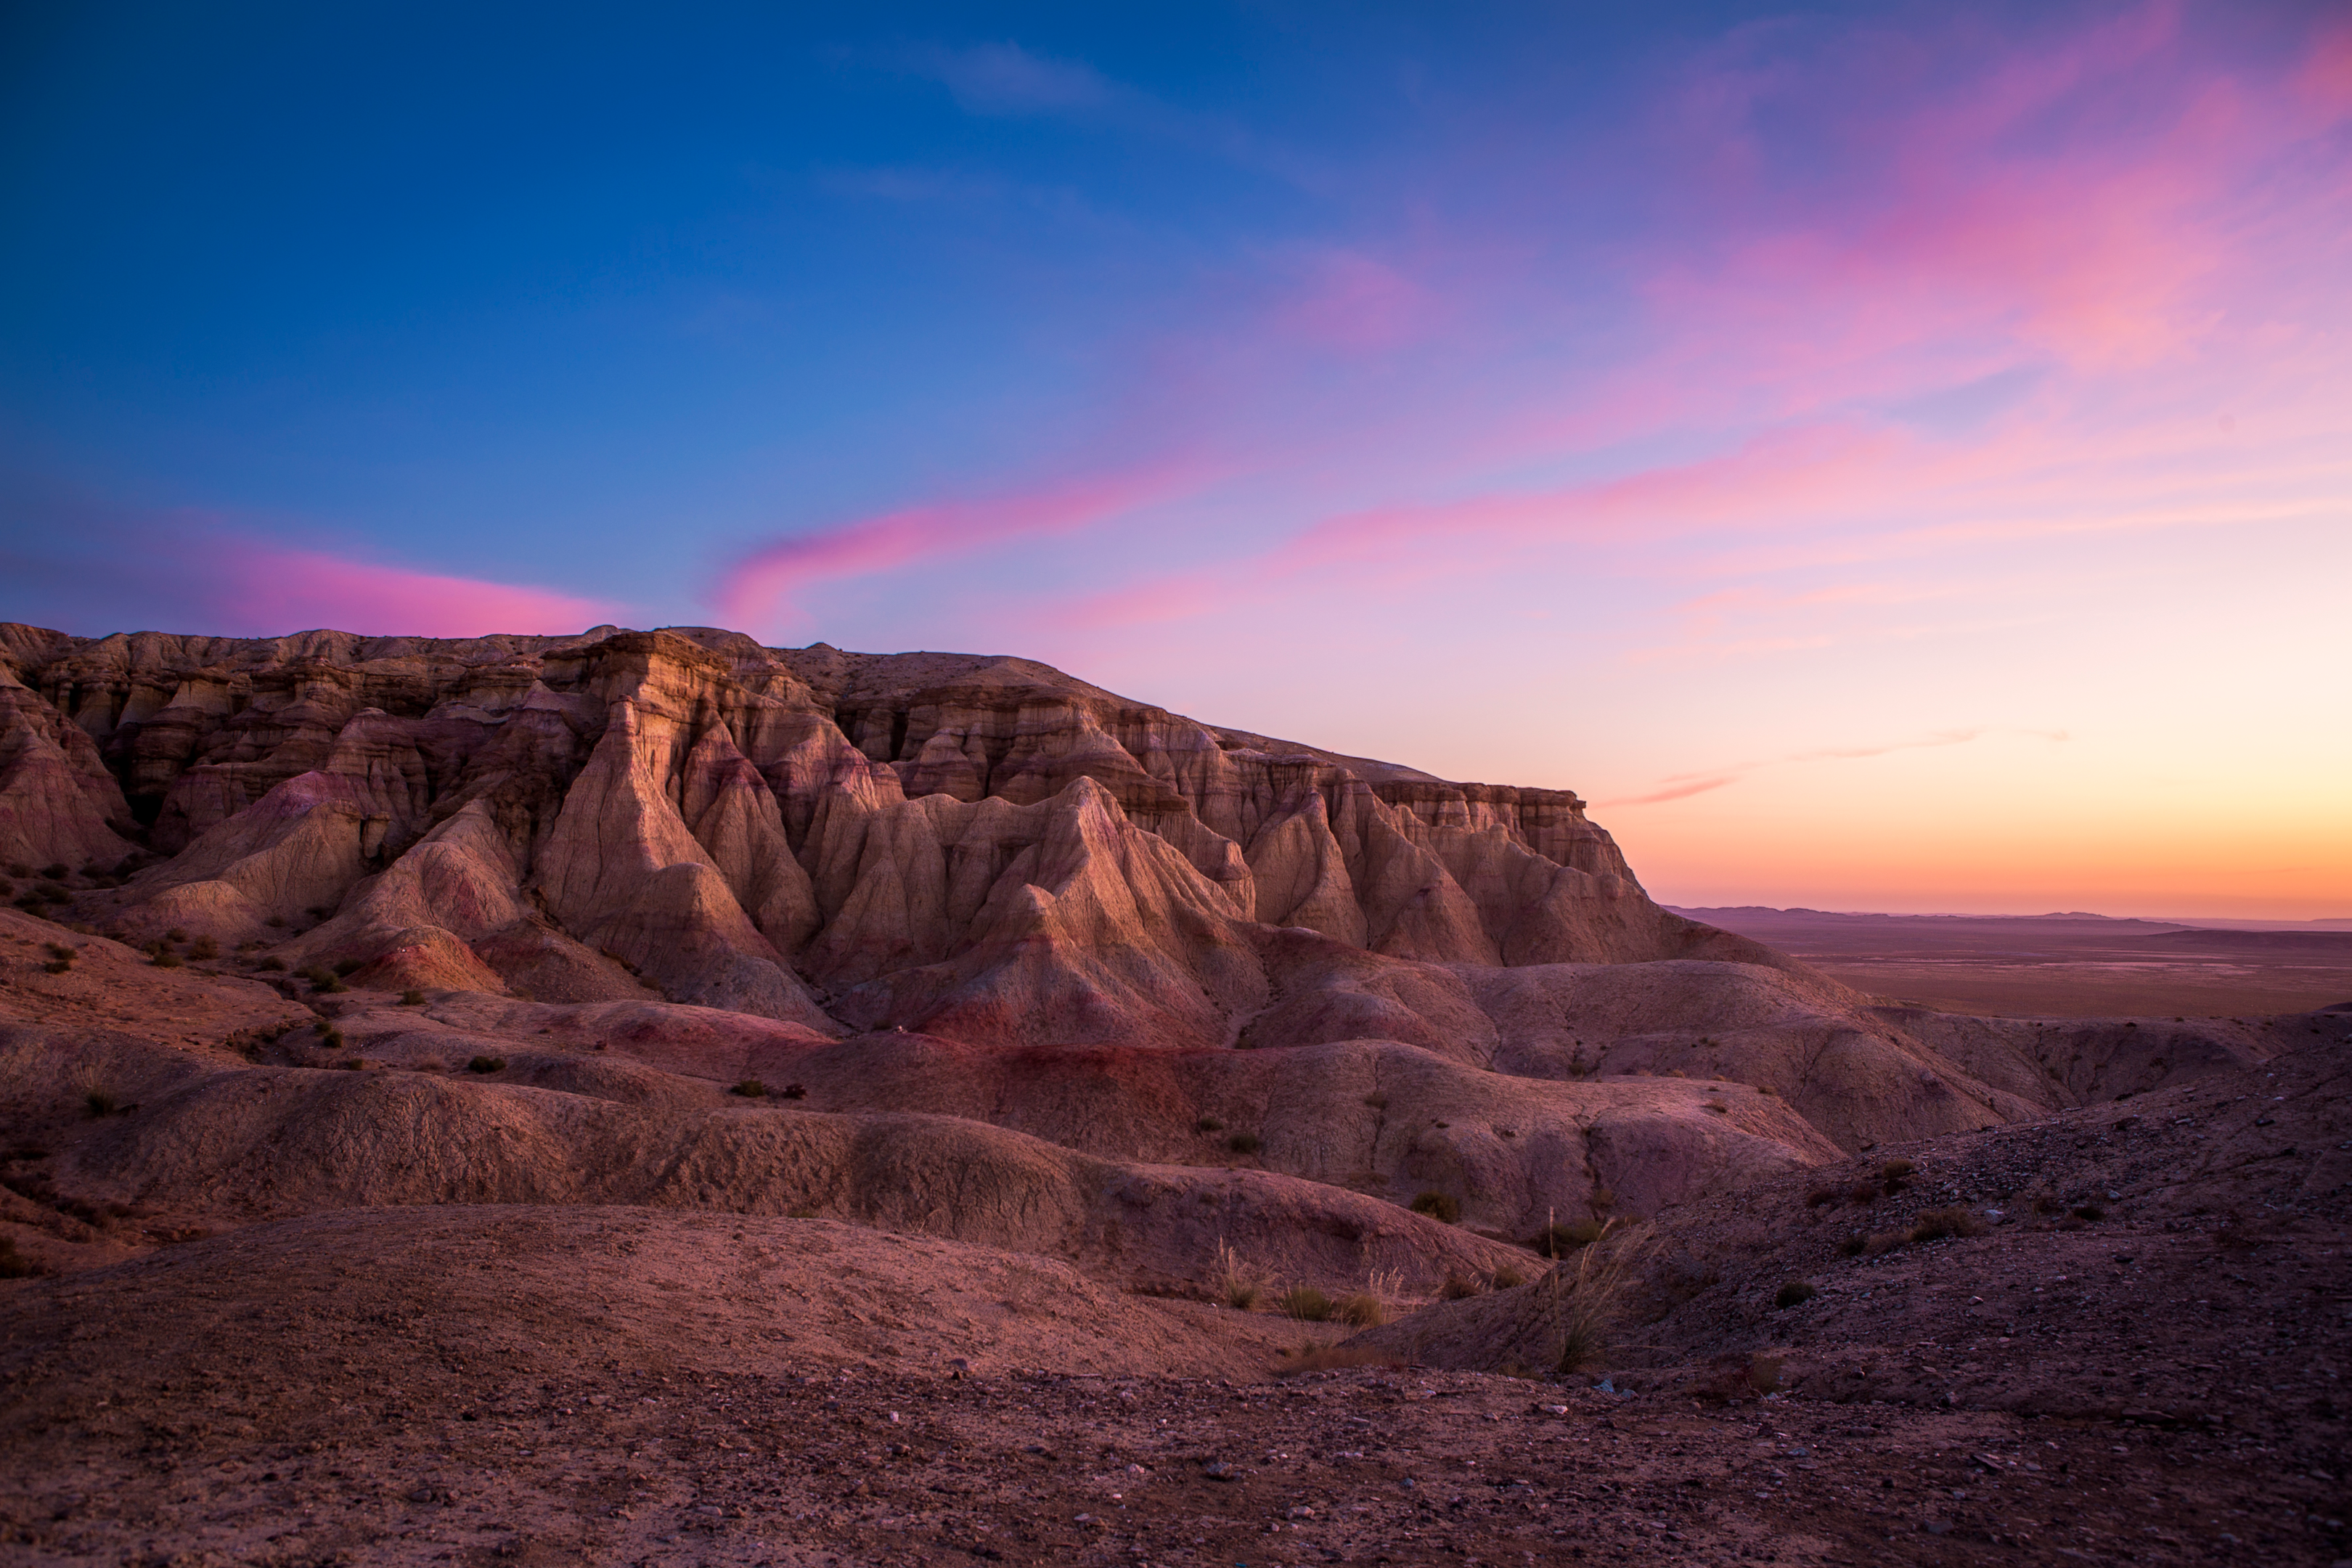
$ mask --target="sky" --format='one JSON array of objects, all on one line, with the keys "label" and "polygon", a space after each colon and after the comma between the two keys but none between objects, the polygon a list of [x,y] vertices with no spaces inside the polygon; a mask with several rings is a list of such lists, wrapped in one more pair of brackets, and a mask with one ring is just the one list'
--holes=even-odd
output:
[{"label": "sky", "polygon": [[1577,790],[1662,900],[1888,910],[2299,918],[2352,915],[2352,8],[2338,3],[1297,5],[12,6],[0,32],[0,616],[73,631],[565,633],[597,624],[730,626],[772,645],[1017,653],[1193,717],[1468,779]]}]

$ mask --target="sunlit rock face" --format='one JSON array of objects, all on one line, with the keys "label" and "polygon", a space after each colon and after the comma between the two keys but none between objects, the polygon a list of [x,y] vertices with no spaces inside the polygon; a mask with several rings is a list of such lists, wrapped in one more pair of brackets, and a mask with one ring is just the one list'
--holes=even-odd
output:
[{"label": "sunlit rock face", "polygon": [[1449,783],[1407,769],[1198,723],[1016,658],[772,649],[712,628],[446,640],[316,633],[253,641],[149,634],[88,639],[13,626],[0,635],[0,856],[128,874],[106,912],[129,935],[184,928],[228,942],[288,942],[289,958],[362,963],[374,984],[487,989],[547,1001],[664,996],[832,1029],[916,1028],[975,1042],[1225,1046],[1275,1003],[1278,930],[1400,961],[1499,966],[1710,958],[1768,962],[1761,949],[1660,910],[1571,793]]}]

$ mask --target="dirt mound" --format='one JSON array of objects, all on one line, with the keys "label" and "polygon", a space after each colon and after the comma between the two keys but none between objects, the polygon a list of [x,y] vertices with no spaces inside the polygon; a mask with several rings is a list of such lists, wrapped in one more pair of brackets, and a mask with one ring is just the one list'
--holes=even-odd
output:
[{"label": "dirt mound", "polygon": [[1207,1263],[1225,1243],[1271,1279],[1358,1289],[1377,1270],[1426,1289],[1450,1272],[1488,1273],[1519,1255],[1513,1249],[1370,1197],[1268,1172],[1143,1165],[1093,1158],[987,1124],[944,1117],[835,1115],[735,1101],[695,1110],[635,1083],[635,1092],[599,1096],[610,1078],[560,1091],[504,1080],[580,1072],[575,1059],[509,1058],[492,1081],[474,1074],[260,1067],[209,1073],[160,1092],[136,1114],[106,1120],[47,1164],[55,1186],[85,1201],[220,1225],[331,1207],[448,1204],[639,1205],[760,1215],[824,1215],[892,1231],[948,1237],[1071,1259],[1120,1281],[1208,1290]]},{"label": "dirt mound", "polygon": [[104,1397],[175,1379],[215,1382],[266,1363],[292,1381],[331,1378],[360,1340],[409,1343],[430,1380],[405,1397],[462,1408],[469,1403],[461,1371],[439,1375],[443,1360],[552,1372],[575,1360],[568,1347],[593,1338],[595,1354],[663,1371],[733,1363],[771,1373],[898,1361],[946,1374],[956,1362],[998,1373],[1024,1367],[1186,1375],[1258,1376],[1275,1344],[1297,1339],[1285,1321],[1108,1290],[1064,1263],[1026,1254],[820,1220],[668,1212],[637,1207],[459,1206],[342,1210],[257,1226],[116,1267],[12,1289],[0,1305],[14,1408],[0,1407],[0,1422],[22,1423],[38,1362],[63,1352],[62,1322],[102,1323],[113,1351],[89,1393]]},{"label": "dirt mound", "polygon": [[[1631,1265],[1612,1301],[1617,1322],[1593,1368],[1624,1385],[1748,1399],[1775,1384],[1814,1397],[2191,1424],[2340,1443],[2352,1413],[2336,1375],[2352,1344],[2352,1323],[2333,1307],[2352,1283],[2352,1043],[2328,1033],[2256,1068],[2029,1125],[1883,1149],[1869,1156],[1670,1210],[1625,1242]],[[1559,1364],[1573,1264],[1556,1278],[1477,1300],[1441,1304],[1353,1342],[1452,1367]],[[1742,1386],[1759,1357],[1773,1365],[1772,1382]]]}]

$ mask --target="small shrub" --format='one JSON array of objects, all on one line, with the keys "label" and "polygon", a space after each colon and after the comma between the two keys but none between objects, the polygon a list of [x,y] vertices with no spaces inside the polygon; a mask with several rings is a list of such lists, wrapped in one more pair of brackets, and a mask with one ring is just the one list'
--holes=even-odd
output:
[{"label": "small shrub", "polygon": [[312,982],[314,994],[338,994],[346,993],[350,989],[342,981],[341,977],[329,972],[323,978]]},{"label": "small shrub", "polygon": [[334,1064],[336,1068],[345,1070],[359,1070],[364,1068],[364,1062],[357,1058],[348,1058]]},{"label": "small shrub", "polygon": [[188,957],[195,961],[204,962],[218,959],[219,952],[217,942],[211,935],[198,937],[189,947]]},{"label": "small shrub", "polygon": [[1847,1197],[1854,1204],[1865,1205],[1875,1203],[1882,1194],[1880,1187],[1875,1182],[1864,1181],[1855,1183],[1848,1189]]},{"label": "small shrub", "polygon": [[1917,1216],[1910,1234],[1910,1240],[1922,1242],[1950,1237],[1965,1237],[1983,1235],[1988,1227],[1979,1217],[1965,1208],[1949,1207],[1926,1212]]},{"label": "small shrub", "polygon": [[399,999],[399,1005],[404,1006],[419,1006],[425,1003],[425,994],[420,989],[411,988],[403,991]]},{"label": "small shrub", "polygon": [[1286,1315],[1300,1321],[1321,1322],[1328,1321],[1332,1317],[1334,1310],[1332,1301],[1323,1291],[1311,1286],[1298,1285],[1286,1291],[1276,1303]]},{"label": "small shrub", "polygon": [[287,966],[282,959],[273,956],[262,959],[256,966],[258,971],[266,973],[284,973]]},{"label": "small shrub", "polygon": [[1839,1251],[1843,1256],[1854,1257],[1863,1255],[1866,1251],[1868,1239],[1861,1230],[1850,1233],[1839,1245]]},{"label": "small shrub", "polygon": [[118,1105],[117,1098],[109,1089],[94,1085],[84,1090],[84,1105],[91,1118],[103,1118],[114,1112]]},{"label": "small shrub", "polygon": [[178,953],[168,948],[161,948],[152,953],[150,961],[152,966],[166,969],[172,969],[184,966],[184,962]]},{"label": "small shrub", "polygon": [[1765,1097],[1779,1098],[1780,1093],[1774,1086],[1768,1084],[1756,1086],[1756,1092]]},{"label": "small shrub", "polygon": [[39,901],[50,904],[63,904],[70,901],[71,895],[68,889],[56,882],[44,882],[37,885],[34,895]]},{"label": "small shrub", "polygon": [[1359,1292],[1344,1298],[1338,1303],[1335,1311],[1339,1320],[1352,1326],[1365,1328],[1380,1326],[1385,1320],[1385,1312],[1379,1297],[1369,1292]]},{"label": "small shrub", "polygon": [[1385,1110],[1390,1103],[1390,1097],[1384,1093],[1373,1093],[1364,1097],[1362,1103],[1367,1107],[1379,1110]]},{"label": "small shrub", "polygon": [[1589,1205],[1595,1215],[1604,1214],[1614,1206],[1614,1190],[1604,1187],[1595,1187],[1588,1198]]},{"label": "small shrub", "polygon": [[1899,1182],[1913,1173],[1916,1167],[1908,1159],[1895,1158],[1885,1162],[1880,1166],[1879,1175],[1883,1182]]},{"label": "small shrub", "polygon": [[310,906],[306,911],[315,920],[322,921],[330,917],[332,911],[331,908],[326,906]]},{"label": "small shrub", "polygon": [[164,940],[171,942],[181,943],[189,941],[189,933],[183,928],[174,928],[168,930],[164,934]]},{"label": "small shrub", "polygon": [[0,1279],[16,1279],[37,1277],[47,1272],[37,1262],[18,1254],[14,1237],[0,1235]]},{"label": "small shrub", "polygon": [[1255,1134],[1244,1131],[1234,1133],[1226,1141],[1229,1150],[1237,1154],[1246,1155],[1257,1152],[1262,1146],[1260,1139]]},{"label": "small shrub", "polygon": [[69,963],[77,956],[78,950],[65,943],[51,942],[44,944],[45,950],[52,960]]},{"label": "small shrub", "polygon": [[70,973],[73,967],[69,961],[60,960],[53,960],[46,963],[43,966],[45,973],[54,975],[58,975]]},{"label": "small shrub", "polygon": [[1526,1283],[1526,1277],[1517,1269],[1507,1264],[1496,1270],[1491,1278],[1492,1288],[1498,1290],[1517,1288]]},{"label": "small shrub", "polygon": [[28,865],[21,862],[9,862],[6,868],[8,874],[16,878],[26,878],[32,875],[32,869]]},{"label": "small shrub", "polygon": [[781,1098],[792,1100],[804,1100],[808,1092],[804,1086],[798,1083],[791,1083],[782,1091]]},{"label": "small shrub", "polygon": [[364,966],[363,961],[353,959],[348,959],[336,963],[332,967],[333,973],[339,977],[348,977]]},{"label": "small shrub", "polygon": [[266,925],[271,928],[281,929],[285,928],[288,923],[284,917],[273,914],[267,919]]},{"label": "small shrub", "polygon": [[2102,1206],[2096,1204],[2086,1204],[2076,1205],[2070,1211],[2073,1217],[2085,1221],[2096,1221],[2105,1218],[2105,1212]]},{"label": "small shrub", "polygon": [[730,1092],[733,1095],[748,1099],[759,1099],[765,1098],[767,1091],[763,1082],[755,1079],[747,1079],[735,1085]]},{"label": "small shrub", "polygon": [[1865,1238],[1863,1250],[1868,1256],[1879,1256],[1900,1247],[1911,1239],[1911,1232],[1897,1230],[1872,1234]]},{"label": "small shrub", "polygon": [[1817,1287],[1803,1279],[1790,1279],[1781,1284],[1773,1300],[1777,1310],[1784,1310],[1800,1305],[1815,1298],[1819,1293]]},{"label": "small shrub", "polygon": [[1842,1195],[1838,1189],[1827,1187],[1817,1187],[1808,1192],[1805,1198],[1806,1207],[1818,1208],[1836,1203]]},{"label": "small shrub", "polygon": [[1561,1258],[1598,1239],[1603,1227],[1591,1222],[1570,1225],[1552,1224],[1530,1244],[1538,1256],[1554,1259]]},{"label": "small shrub", "polygon": [[54,862],[41,868],[40,876],[54,880],[62,879],[70,874],[68,868],[63,862]]},{"label": "small shrub", "polygon": [[1479,1284],[1458,1272],[1450,1269],[1439,1290],[1440,1299],[1446,1300],[1465,1300],[1481,1293]]},{"label": "small shrub", "polygon": [[507,1065],[505,1058],[497,1056],[478,1055],[472,1058],[467,1064],[467,1071],[478,1074],[494,1074],[503,1070]]},{"label": "small shrub", "polygon": [[318,1043],[320,1048],[328,1050],[341,1049],[346,1041],[340,1030],[330,1028],[322,1032]]},{"label": "small shrub", "polygon": [[1226,1123],[1213,1116],[1204,1115],[1196,1120],[1196,1131],[1203,1134],[1213,1133],[1223,1131]]},{"label": "small shrub", "polygon": [[1727,1105],[1718,1101],[1709,1101],[1705,1104],[1703,1109],[1711,1113],[1721,1115],[1729,1115]]},{"label": "small shrub", "polygon": [[1410,1205],[1410,1211],[1426,1215],[1450,1225],[1459,1222],[1461,1202],[1452,1194],[1438,1190],[1423,1191],[1413,1198]]}]

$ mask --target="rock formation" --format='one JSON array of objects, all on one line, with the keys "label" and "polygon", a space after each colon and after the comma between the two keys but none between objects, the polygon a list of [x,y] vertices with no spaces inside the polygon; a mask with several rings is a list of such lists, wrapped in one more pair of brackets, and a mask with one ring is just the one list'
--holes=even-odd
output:
[{"label": "rock formation", "polygon": [[490,990],[553,1002],[622,998],[649,985],[672,999],[850,1030],[900,1026],[992,1044],[1230,1045],[1277,998],[1266,948],[1283,928],[1394,960],[1497,966],[1715,957],[1773,963],[1764,950],[1660,910],[1571,793],[1451,784],[1409,770],[1190,721],[1018,658],[765,649],[740,635],[700,628],[451,641],[316,634],[245,641],[146,634],[88,640],[13,626],[1,631],[0,851],[22,861],[134,872],[93,911],[132,938],[185,929],[230,945],[294,937],[289,960],[363,963],[370,984]]}]

